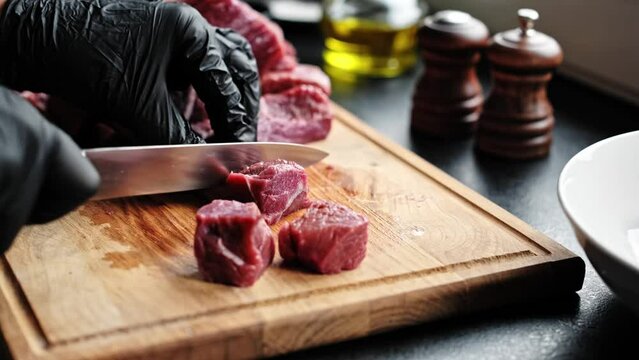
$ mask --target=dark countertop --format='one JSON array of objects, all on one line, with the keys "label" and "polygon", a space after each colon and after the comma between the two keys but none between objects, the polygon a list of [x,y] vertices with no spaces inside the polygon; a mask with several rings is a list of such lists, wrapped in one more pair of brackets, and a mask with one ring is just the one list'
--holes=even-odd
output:
[{"label": "dark countertop", "polygon": [[[287,355],[281,358],[328,359],[417,359],[430,358],[467,359],[614,358],[615,354],[634,353],[639,318],[621,303],[603,282],[590,263],[578,243],[560,206],[556,191],[559,174],[567,161],[584,147],[610,136],[639,129],[639,109],[568,79],[557,76],[549,86],[550,99],[555,108],[556,125],[551,153],[548,158],[526,162],[505,161],[479,155],[473,152],[473,140],[439,141],[410,136],[409,123],[412,91],[421,71],[420,67],[398,78],[387,80],[370,80],[348,85],[334,83],[333,99],[394,141],[411,150],[577,254],[586,261],[586,273],[583,288],[573,296],[554,298],[532,304],[514,304],[507,307],[409,327],[360,339],[311,349]],[[286,36],[296,45],[302,62],[321,64],[321,38],[315,28],[284,23]],[[480,73],[485,89],[489,90],[488,70],[482,69]]]}]

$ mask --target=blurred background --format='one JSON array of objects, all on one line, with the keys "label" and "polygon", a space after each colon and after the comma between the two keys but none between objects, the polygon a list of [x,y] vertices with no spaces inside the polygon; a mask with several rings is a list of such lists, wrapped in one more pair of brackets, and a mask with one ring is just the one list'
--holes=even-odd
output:
[{"label": "blurred background", "polygon": [[[639,11],[639,1],[617,0],[600,1],[592,0],[542,0],[534,1],[508,0],[361,0],[357,1],[281,0],[252,0],[248,3],[282,25],[286,35],[297,47],[302,61],[323,65],[334,81],[356,81],[364,77],[396,77],[419,65],[414,52],[414,35],[419,19],[440,10],[451,9],[465,11],[485,23],[492,33],[517,27],[516,10],[523,7],[531,7],[539,12],[540,18],[535,27],[557,40],[564,50],[565,60],[556,72],[592,87],[635,104],[639,104],[639,44],[636,37],[639,32],[639,22],[634,20]],[[303,43],[296,41],[296,37],[304,35]]]}]

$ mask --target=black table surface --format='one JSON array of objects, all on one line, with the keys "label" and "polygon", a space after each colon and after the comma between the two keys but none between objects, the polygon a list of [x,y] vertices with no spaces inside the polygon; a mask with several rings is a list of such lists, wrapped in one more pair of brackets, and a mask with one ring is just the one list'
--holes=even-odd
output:
[{"label": "black table surface", "polygon": [[[506,161],[479,155],[474,151],[472,139],[455,141],[438,141],[410,135],[409,122],[413,88],[423,68],[418,65],[414,70],[394,79],[371,79],[349,84],[334,82],[332,99],[346,108],[390,139],[411,150],[468,186],[512,213],[583,258],[587,264],[583,288],[574,295],[521,304],[516,304],[491,310],[408,327],[363,338],[292,353],[281,358],[328,359],[414,359],[435,358],[458,359],[486,359],[607,358],[627,353],[630,358],[636,356],[638,318],[611,292],[591,265],[579,244],[560,206],[557,195],[558,177],[566,162],[583,148],[600,140],[622,133],[639,129],[639,108],[560,76],[555,77],[549,87],[549,97],[555,109],[556,126],[553,133],[554,139],[550,155],[545,159],[523,162]],[[321,64],[322,39],[316,28],[294,24],[283,24],[286,35],[296,47],[302,62]],[[490,90],[489,71],[483,67],[480,72],[485,91]]]}]

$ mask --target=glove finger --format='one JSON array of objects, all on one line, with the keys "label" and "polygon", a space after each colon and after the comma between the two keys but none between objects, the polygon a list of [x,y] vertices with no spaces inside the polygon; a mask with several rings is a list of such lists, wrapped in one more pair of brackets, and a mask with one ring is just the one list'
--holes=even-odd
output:
[{"label": "glove finger", "polygon": [[260,85],[258,69],[256,61],[251,49],[250,45],[246,39],[239,34],[229,29],[220,29],[217,33],[219,42],[226,45],[227,49],[224,59],[227,66],[235,83],[242,95],[242,102],[246,110],[248,118],[257,120],[259,111]]},{"label": "glove finger", "polygon": [[132,117],[135,121],[128,122],[134,132],[136,139],[145,144],[195,144],[204,142],[197,134],[193,132],[188,121],[185,120],[181,112],[173,101],[167,89],[161,86],[152,97],[152,101],[141,102],[136,108],[135,114]]},{"label": "glove finger", "polygon": [[44,223],[55,219],[71,211],[92,196],[98,189],[100,178],[98,173],[89,160],[82,155],[79,148],[68,135],[56,128],[53,128],[54,143],[51,148],[48,163],[48,169],[45,175],[33,210],[29,219],[29,223]]},{"label": "glove finger", "polygon": [[233,42],[225,39],[220,30],[209,25],[206,21],[195,9],[185,6],[173,8],[180,13],[183,25],[182,48],[184,52],[185,65],[193,86],[200,97],[204,102],[208,113],[213,122],[213,127],[215,131],[214,141],[219,142],[250,141],[256,141],[256,117],[249,114],[256,114],[255,110],[247,111],[243,99],[242,93],[236,84],[223,57],[230,52]]},{"label": "glove finger", "polygon": [[0,250],[5,251],[10,245],[21,227],[26,223],[33,208],[42,177],[42,169],[47,150],[43,150],[41,144],[45,142],[46,138],[41,136],[39,129],[45,121],[35,108],[31,106],[12,91],[0,86],[0,120],[2,124],[0,128]]},{"label": "glove finger", "polygon": [[3,252],[9,245],[22,225],[27,223],[48,221],[68,212],[93,193],[97,188],[99,177],[91,164],[81,156],[80,150],[67,135],[46,120],[30,105],[16,94],[0,86],[0,145],[0,248]]}]

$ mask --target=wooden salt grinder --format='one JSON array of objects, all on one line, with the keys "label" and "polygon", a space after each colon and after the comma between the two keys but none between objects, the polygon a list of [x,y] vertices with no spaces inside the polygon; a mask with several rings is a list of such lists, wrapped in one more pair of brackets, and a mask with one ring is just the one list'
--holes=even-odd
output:
[{"label": "wooden salt grinder", "polygon": [[538,19],[538,13],[530,9],[519,9],[518,14],[521,28],[496,34],[487,52],[487,57],[491,63],[493,80],[493,88],[484,106],[479,123],[476,142],[478,150],[497,156],[514,159],[529,159],[543,157],[548,154],[552,140],[552,131],[554,123],[553,109],[547,97],[546,87],[552,76],[552,71],[562,62],[563,54],[558,43],[552,38],[533,29],[534,21]]},{"label": "wooden salt grinder", "polygon": [[488,46],[489,31],[482,22],[463,12],[446,9],[426,18],[418,32],[421,56],[426,66],[424,73],[415,89],[411,119],[411,126],[416,132],[430,136],[444,138],[464,137],[474,133],[484,97],[481,86],[477,78],[475,67],[480,58],[480,51]]}]

